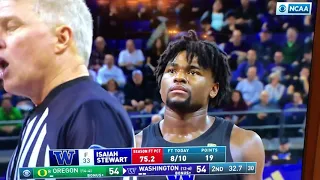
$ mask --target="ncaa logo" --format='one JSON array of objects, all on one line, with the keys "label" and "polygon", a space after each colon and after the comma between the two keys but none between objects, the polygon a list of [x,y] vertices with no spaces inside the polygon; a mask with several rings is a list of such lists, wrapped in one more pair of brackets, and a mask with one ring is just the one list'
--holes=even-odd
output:
[{"label": "ncaa logo", "polygon": [[276,15],[311,15],[312,3],[310,2],[277,2]]}]

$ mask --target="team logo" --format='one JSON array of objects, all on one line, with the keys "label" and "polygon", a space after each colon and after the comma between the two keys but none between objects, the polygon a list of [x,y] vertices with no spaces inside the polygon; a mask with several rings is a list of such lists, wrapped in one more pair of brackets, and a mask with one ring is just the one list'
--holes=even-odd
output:
[{"label": "team logo", "polygon": [[31,171],[29,170],[24,170],[22,174],[23,174],[24,177],[30,177],[31,175]]},{"label": "team logo", "polygon": [[74,150],[64,150],[62,151],[53,151],[53,154],[58,165],[63,166],[61,165],[66,165],[68,166],[69,164],[69,167],[72,163],[74,156],[76,153],[76,151]]},{"label": "team logo", "polygon": [[136,173],[136,168],[127,168],[127,169],[128,174],[132,174],[131,175]]},{"label": "team logo", "polygon": [[44,177],[48,175],[48,171],[45,169],[39,169],[37,173],[38,176],[40,177]]}]

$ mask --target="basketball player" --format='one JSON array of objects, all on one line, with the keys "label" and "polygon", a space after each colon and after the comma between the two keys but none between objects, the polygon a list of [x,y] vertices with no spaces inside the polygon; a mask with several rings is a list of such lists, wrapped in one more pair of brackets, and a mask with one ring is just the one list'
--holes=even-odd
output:
[{"label": "basketball player", "polygon": [[8,166],[6,180],[19,180],[18,167],[38,167],[49,166],[49,149],[86,149],[93,145],[116,148],[132,147],[134,143],[134,133],[128,116],[120,104],[97,84],[90,80],[87,67],[92,45],[93,25],[91,14],[83,0],[0,0],[0,47],[1,77],[3,78],[5,90],[13,94],[30,98],[36,105],[35,110],[25,122],[20,141]]},{"label": "basketball player", "polygon": [[[207,112],[209,105],[217,106],[229,89],[229,83],[230,71],[225,54],[214,45],[208,42],[198,40],[194,31],[189,31],[189,35],[175,42],[171,43],[161,56],[155,73],[160,89],[160,93],[165,106],[164,119],[158,123],[150,125],[136,135],[136,147],[164,147],[187,146],[201,146],[214,145],[227,147],[226,158],[226,162],[239,162],[257,162],[256,174],[242,176],[238,175],[205,176],[157,177],[156,179],[169,179],[224,180],[261,180],[264,164],[265,157],[263,144],[260,138],[255,132],[244,130],[221,118],[208,116]],[[153,179],[153,177],[144,177],[138,179]]]}]

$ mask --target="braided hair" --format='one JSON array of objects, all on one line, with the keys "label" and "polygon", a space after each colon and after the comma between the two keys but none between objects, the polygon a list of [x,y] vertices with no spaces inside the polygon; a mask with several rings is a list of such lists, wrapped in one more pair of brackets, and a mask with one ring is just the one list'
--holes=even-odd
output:
[{"label": "braided hair", "polygon": [[212,78],[214,79],[214,83],[219,83],[219,89],[218,93],[215,98],[209,100],[209,105],[214,106],[218,106],[224,98],[230,91],[230,83],[229,85],[231,74],[229,65],[227,59],[227,54],[221,50],[213,43],[206,41],[199,40],[195,31],[189,30],[187,35],[176,41],[171,42],[165,50],[161,55],[158,61],[158,65],[155,70],[155,74],[157,82],[159,87],[161,86],[161,80],[164,72],[168,63],[172,62],[177,55],[182,51],[186,51],[187,55],[187,60],[190,65],[194,57],[198,57],[198,62],[201,67],[205,69],[210,69],[212,73]]}]

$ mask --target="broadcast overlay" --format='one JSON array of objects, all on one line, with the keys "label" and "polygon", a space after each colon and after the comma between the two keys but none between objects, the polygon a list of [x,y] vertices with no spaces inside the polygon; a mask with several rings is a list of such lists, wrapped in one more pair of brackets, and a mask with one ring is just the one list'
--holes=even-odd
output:
[{"label": "broadcast overlay", "polygon": [[256,162],[226,162],[226,146],[221,146],[209,147],[191,147],[153,148],[134,148],[112,149],[90,149],[68,150],[50,150],[50,167],[19,168],[20,179],[67,178],[95,178],[137,176],[159,176],[182,175],[208,175],[231,174],[256,174]]}]

